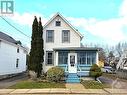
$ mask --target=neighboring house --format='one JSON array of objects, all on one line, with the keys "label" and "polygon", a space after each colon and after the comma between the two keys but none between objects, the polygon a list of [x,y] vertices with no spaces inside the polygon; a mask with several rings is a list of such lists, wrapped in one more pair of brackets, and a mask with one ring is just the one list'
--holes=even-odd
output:
[{"label": "neighboring house", "polygon": [[19,41],[14,40],[12,37],[2,32],[0,32],[0,75],[6,75],[20,73],[24,71],[26,71],[26,59],[27,49],[21,45],[21,42]]},{"label": "neighboring house", "polygon": [[123,54],[121,56],[117,65],[116,64],[116,69],[119,70],[119,69],[123,70],[127,70],[127,50],[124,50]]},{"label": "neighboring house", "polygon": [[68,75],[70,74],[76,76],[74,75],[83,76],[88,76],[89,74],[90,67],[94,64],[98,63],[98,50],[97,48],[93,48],[83,47],[81,45],[81,40],[83,39],[83,35],[70,24],[60,13],[58,13],[52,17],[44,26],[43,36],[44,40],[44,49],[45,53],[44,58],[44,64],[43,69],[45,73],[49,68],[56,66],[59,66],[65,69],[65,73]]}]

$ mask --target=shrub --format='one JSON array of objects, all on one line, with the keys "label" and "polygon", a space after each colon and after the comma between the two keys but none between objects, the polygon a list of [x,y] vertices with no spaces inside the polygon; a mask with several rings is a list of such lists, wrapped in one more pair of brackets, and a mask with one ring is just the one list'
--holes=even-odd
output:
[{"label": "shrub", "polygon": [[60,82],[64,77],[64,69],[63,69],[60,67],[54,67],[50,68],[47,72],[47,80],[51,82]]},{"label": "shrub", "polygon": [[100,69],[97,64],[93,64],[91,68],[90,69],[89,75],[92,77],[95,77],[95,81],[97,78],[98,77],[102,75],[101,67]]}]

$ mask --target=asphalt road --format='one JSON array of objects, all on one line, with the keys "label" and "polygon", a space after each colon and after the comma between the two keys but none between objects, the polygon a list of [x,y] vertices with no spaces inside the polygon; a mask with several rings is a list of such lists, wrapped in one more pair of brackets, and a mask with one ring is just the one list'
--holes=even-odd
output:
[{"label": "asphalt road", "polygon": [[99,80],[103,83],[105,83],[111,85],[112,88],[123,89],[127,89],[127,82],[121,81],[122,80],[118,78],[114,80],[110,78],[102,76],[98,78],[100,79]]},{"label": "asphalt road", "polygon": [[20,74],[11,78],[6,79],[2,80],[0,80],[0,89],[4,88],[8,88],[8,87],[13,85],[20,81],[28,79],[27,75],[24,73],[22,74]]}]

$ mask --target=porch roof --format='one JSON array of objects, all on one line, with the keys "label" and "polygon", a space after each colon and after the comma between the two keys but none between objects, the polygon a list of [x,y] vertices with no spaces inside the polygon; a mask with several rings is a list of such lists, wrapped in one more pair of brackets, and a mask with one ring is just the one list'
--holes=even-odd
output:
[{"label": "porch roof", "polygon": [[69,50],[80,51],[80,50],[87,51],[98,51],[99,49],[100,48],[90,47],[67,47],[65,48],[54,48],[53,50],[57,51],[64,50],[68,50],[71,51]]}]

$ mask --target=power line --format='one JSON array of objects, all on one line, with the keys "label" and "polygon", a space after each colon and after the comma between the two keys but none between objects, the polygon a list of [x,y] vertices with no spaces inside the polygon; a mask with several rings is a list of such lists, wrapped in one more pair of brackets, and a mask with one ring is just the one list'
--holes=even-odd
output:
[{"label": "power line", "polygon": [[0,16],[3,20],[7,22],[9,25],[22,34],[30,39],[32,37],[30,37],[18,29],[9,22],[4,18],[1,16]]}]

